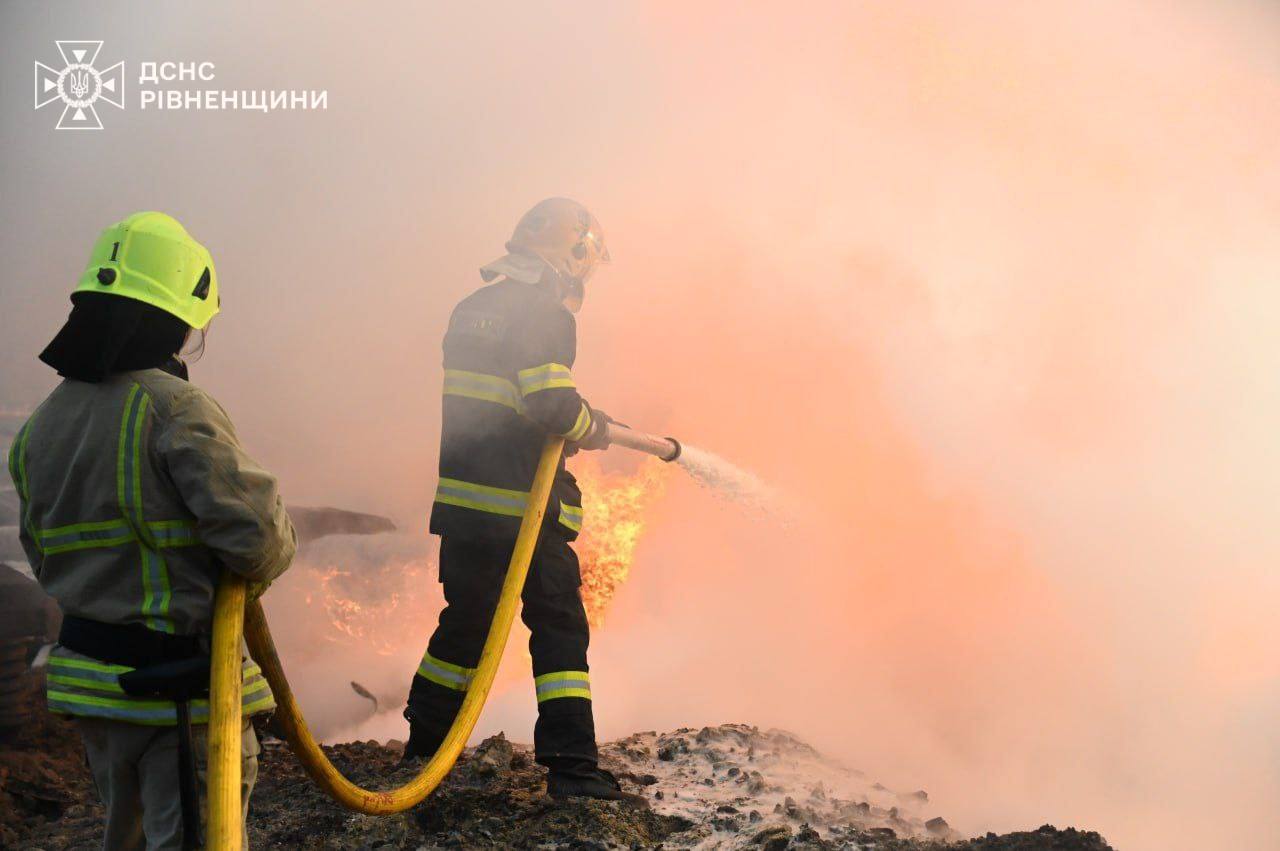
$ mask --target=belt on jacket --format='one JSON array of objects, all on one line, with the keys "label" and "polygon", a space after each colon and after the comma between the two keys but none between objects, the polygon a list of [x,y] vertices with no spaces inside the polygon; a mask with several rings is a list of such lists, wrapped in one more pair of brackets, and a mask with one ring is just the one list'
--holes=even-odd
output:
[{"label": "belt on jacket", "polygon": [[65,615],[57,643],[71,650],[109,664],[121,665],[133,668],[146,668],[198,658],[208,658],[210,651],[210,638],[206,635],[176,635],[154,631],[140,624],[111,624],[71,615]]}]

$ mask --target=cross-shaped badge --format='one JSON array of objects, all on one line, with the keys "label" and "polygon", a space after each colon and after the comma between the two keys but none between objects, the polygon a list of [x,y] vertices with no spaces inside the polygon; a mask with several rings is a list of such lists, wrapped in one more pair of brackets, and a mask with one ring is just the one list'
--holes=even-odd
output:
[{"label": "cross-shaped badge", "polygon": [[103,41],[71,41],[61,40],[56,42],[66,67],[59,71],[38,61],[35,62],[35,108],[39,109],[60,99],[65,105],[56,129],[102,129],[102,124],[94,105],[99,99],[119,108],[124,107],[124,63],[120,62],[100,72],[93,67]]}]

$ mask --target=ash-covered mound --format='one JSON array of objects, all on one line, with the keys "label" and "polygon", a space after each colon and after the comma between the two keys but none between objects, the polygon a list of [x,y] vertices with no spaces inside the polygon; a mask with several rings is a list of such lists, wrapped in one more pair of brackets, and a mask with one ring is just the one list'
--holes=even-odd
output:
[{"label": "ash-covered mound", "polygon": [[[699,849],[859,849],[863,851],[900,851],[951,848],[978,851],[1107,851],[1108,846],[1097,834],[1044,827],[1040,831],[964,841],[928,809],[928,796],[922,790],[901,795],[829,760],[788,732],[732,724],[660,734],[643,732],[601,747],[602,764],[620,778],[625,790],[646,796],[651,809],[593,801],[557,803],[545,796],[544,771],[534,763],[529,747],[508,742],[500,733],[467,752],[447,780],[425,803],[404,814],[387,818],[353,815],[338,809],[310,783],[282,743],[267,744],[250,833],[257,847],[340,848],[507,848],[550,849],[684,848]],[[362,785],[387,787],[408,781],[416,769],[396,766],[400,742],[374,742],[342,744],[325,750],[346,775]]]},{"label": "ash-covered mound", "polygon": [[666,734],[639,733],[602,747],[606,764],[620,776],[640,784],[652,798],[655,812],[684,819],[690,826],[669,839],[667,847],[719,849],[913,849],[936,848],[1104,851],[1109,847],[1096,833],[1060,832],[1047,826],[1023,841],[1020,834],[979,839],[955,845],[960,836],[932,809],[926,791],[896,792],[824,756],[791,733],[736,724],[680,730]]},{"label": "ash-covered mound", "polygon": [[[591,801],[554,802],[545,795],[544,771],[534,763],[529,749],[497,735],[468,751],[443,785],[420,806],[391,817],[362,816],[341,809],[311,783],[283,742],[265,742],[250,819],[250,841],[255,849],[426,849],[449,848],[591,849],[847,849],[859,851],[941,851],[1109,851],[1097,834],[1043,827],[1038,831],[960,841],[928,808],[927,794],[899,795],[829,761],[790,734],[737,725],[637,734],[602,747],[602,763],[620,777],[625,789],[645,796],[652,808]],[[0,746],[0,848],[69,849],[100,846],[102,814],[72,725],[44,713],[19,741]],[[325,748],[330,758],[353,782],[384,789],[407,781],[417,769],[398,766],[400,743],[355,742]]]}]

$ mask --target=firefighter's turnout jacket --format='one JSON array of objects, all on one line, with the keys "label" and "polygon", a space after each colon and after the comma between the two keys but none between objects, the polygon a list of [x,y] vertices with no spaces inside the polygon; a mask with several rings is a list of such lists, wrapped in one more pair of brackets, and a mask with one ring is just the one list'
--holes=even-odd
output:
[{"label": "firefighter's turnout jacket", "polygon": [[[276,479],[246,455],[224,410],[204,391],[158,368],[117,374],[98,384],[67,380],[59,385],[19,431],[9,452],[9,468],[20,498],[20,536],[35,575],[68,616],[111,625],[141,625],[151,631],[178,636],[208,635],[211,627],[215,586],[224,567],[258,583],[272,580],[288,567],[296,548],[296,536],[277,491]],[[153,725],[173,725],[176,713],[173,702],[126,696],[116,679],[131,668],[107,663],[58,645],[49,660],[48,703],[53,712]],[[273,697],[256,664],[245,663],[242,707],[246,714],[273,708]],[[189,705],[193,722],[207,721],[208,703],[201,699]]]},{"label": "firefighter's turnout jacket", "polygon": [[[576,355],[576,325],[573,315],[547,291],[533,284],[506,279],[482,288],[459,303],[452,314],[443,344],[444,368],[442,431],[438,486],[431,515],[430,532],[470,540],[515,540],[546,433],[551,432],[572,441],[582,439],[592,427],[592,410],[578,393],[571,371]],[[565,540],[575,539],[582,524],[581,493],[561,458],[546,516],[547,531],[556,530]]]}]

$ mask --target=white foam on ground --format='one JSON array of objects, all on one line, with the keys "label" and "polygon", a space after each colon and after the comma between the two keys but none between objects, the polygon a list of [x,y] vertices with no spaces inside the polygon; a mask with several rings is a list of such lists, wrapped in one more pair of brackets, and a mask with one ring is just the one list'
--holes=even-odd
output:
[{"label": "white foam on ground", "polygon": [[918,837],[944,838],[952,834],[942,825],[933,833],[924,824],[934,814],[925,792],[904,793],[891,790],[858,771],[826,757],[790,733],[735,724],[697,729],[684,729],[662,734],[643,732],[601,746],[607,764],[638,778],[647,774],[651,785],[641,787],[656,812],[688,818],[696,827],[683,834],[680,846],[701,851],[753,848],[766,844],[766,837],[796,837],[807,825],[835,847],[861,848],[853,834],[860,830],[889,829],[899,838]]}]

